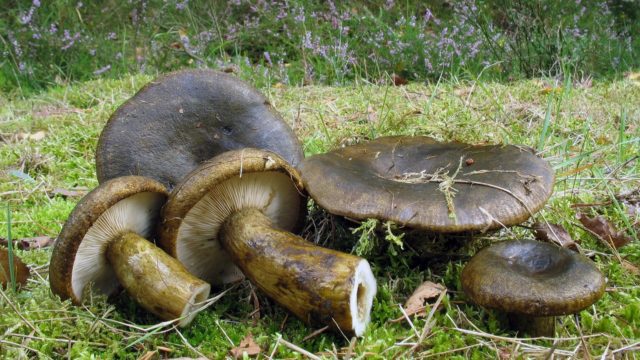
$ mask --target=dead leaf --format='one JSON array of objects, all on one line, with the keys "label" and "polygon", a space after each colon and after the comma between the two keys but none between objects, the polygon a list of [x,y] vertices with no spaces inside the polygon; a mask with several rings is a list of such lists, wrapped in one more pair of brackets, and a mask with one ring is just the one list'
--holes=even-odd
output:
[{"label": "dead leaf", "polygon": [[55,239],[48,236],[40,236],[36,237],[17,239],[18,248],[22,250],[28,250],[39,249],[53,245]]},{"label": "dead leaf", "polygon": [[400,86],[408,84],[408,80],[405,78],[401,76],[394,73],[391,76],[392,82],[394,86]]},{"label": "dead leaf", "polygon": [[629,71],[631,72],[626,72],[624,75],[625,78],[632,81],[640,82],[640,72],[633,72]]},{"label": "dead leaf", "polygon": [[148,351],[137,359],[138,360],[150,360],[155,358],[158,352],[156,351],[158,350],[154,350],[152,351]]},{"label": "dead leaf", "polygon": [[79,188],[70,189],[56,188],[51,192],[49,193],[50,197],[59,196],[60,196],[65,199],[71,197],[81,197],[87,194],[88,190],[88,189],[83,187],[79,187]]},{"label": "dead leaf", "polygon": [[[14,243],[17,248],[21,250],[29,250],[38,249],[50,246],[54,243],[54,239],[50,237],[46,236],[37,236],[39,237],[25,238],[14,240]],[[7,246],[7,239],[0,238],[0,245]]]},{"label": "dead leaf", "polygon": [[567,248],[576,251],[578,251],[577,245],[572,239],[568,232],[560,225],[557,224],[536,222],[532,225],[536,239],[557,244],[564,248]]},{"label": "dead leaf", "polygon": [[46,132],[41,130],[34,133],[27,133],[21,132],[16,134],[15,136],[16,140],[28,140],[39,141],[45,138],[46,136]]},{"label": "dead leaf", "polygon": [[419,286],[407,300],[404,306],[405,311],[408,316],[416,315],[421,316],[426,316],[426,301],[432,299],[436,298],[443,292],[447,290],[445,286],[428,281],[426,281]]},{"label": "dead leaf", "polygon": [[250,332],[240,343],[238,346],[230,350],[230,354],[234,359],[238,359],[243,357],[243,353],[245,353],[249,356],[259,355],[261,352],[260,346],[256,344]]},{"label": "dead leaf", "polygon": [[617,231],[611,223],[601,215],[591,218],[582,213],[578,213],[577,218],[583,225],[587,229],[601,240],[610,246],[616,249],[626,245],[632,241],[632,238],[624,233],[624,231]]},{"label": "dead leaf", "polygon": [[465,88],[458,88],[453,91],[456,96],[460,97],[464,97],[468,96],[471,92],[471,88],[467,87],[463,87]]},{"label": "dead leaf", "polygon": [[[6,287],[6,285],[10,283],[9,258],[9,254],[8,249],[4,248],[0,248],[0,287]],[[30,272],[29,268],[23,263],[21,259],[14,254],[13,259],[14,271],[16,283],[19,286],[24,286],[27,282]]]},{"label": "dead leaf", "polygon": [[635,265],[628,261],[623,259],[621,264],[622,264],[623,269],[624,269],[630,273],[637,276],[640,276],[640,269]]}]

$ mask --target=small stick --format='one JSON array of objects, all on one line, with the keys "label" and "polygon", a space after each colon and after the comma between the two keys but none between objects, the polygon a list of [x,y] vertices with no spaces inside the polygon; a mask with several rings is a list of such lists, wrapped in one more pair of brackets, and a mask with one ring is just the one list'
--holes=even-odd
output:
[{"label": "small stick", "polygon": [[281,338],[279,338],[278,342],[291,350],[299,353],[313,360],[321,360],[321,358],[306,350],[296,345]]}]

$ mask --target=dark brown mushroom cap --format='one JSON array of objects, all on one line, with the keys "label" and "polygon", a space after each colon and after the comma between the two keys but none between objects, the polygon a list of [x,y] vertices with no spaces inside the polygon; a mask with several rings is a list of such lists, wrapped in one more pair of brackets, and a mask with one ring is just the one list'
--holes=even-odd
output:
[{"label": "dark brown mushroom cap", "polygon": [[[7,285],[11,283],[9,260],[9,254],[8,249],[0,247],[0,287],[7,287]],[[13,261],[15,278],[17,286],[22,286],[26,285],[30,272],[28,267],[19,257],[14,254]]]},{"label": "dark brown mushroom cap", "polygon": [[567,249],[550,244],[531,240],[518,240],[501,242],[483,249],[474,256],[464,268],[461,277],[463,290],[472,301],[484,307],[496,309],[506,312],[534,316],[551,316],[575,313],[591,305],[603,295],[605,288],[605,278],[591,261],[580,255]]},{"label": "dark brown mushroom cap", "polygon": [[159,232],[159,242],[161,247],[171,255],[175,257],[192,273],[203,280],[216,284],[232,282],[242,277],[241,272],[233,264],[229,255],[222,248],[218,240],[218,234],[221,226],[231,214],[244,208],[257,208],[270,218],[276,228],[281,230],[290,231],[300,226],[306,214],[306,196],[303,191],[302,181],[297,171],[281,157],[270,151],[247,148],[223,153],[203,163],[186,176],[172,191],[162,213],[162,222]]},{"label": "dark brown mushroom cap", "polygon": [[[55,243],[50,263],[49,272],[51,290],[65,300],[69,298],[75,303],[80,303],[85,284],[93,283],[94,287],[108,295],[119,287],[105,254],[107,243],[113,238],[129,230],[149,239],[152,234],[162,206],[167,196],[167,189],[157,181],[139,176],[127,176],[113,179],[105,182],[85,196],[73,209]],[[77,266],[89,258],[83,269]],[[116,211],[111,210],[116,206],[125,207]],[[90,232],[91,244],[86,240]]]},{"label": "dark brown mushroom cap", "polygon": [[153,178],[171,188],[199,164],[224,151],[248,147],[267,149],[277,153],[293,165],[297,165],[303,157],[301,146],[295,135],[279,114],[274,110],[265,97],[252,87],[233,76],[209,70],[183,70],[164,75],[147,85],[115,111],[109,120],[100,136],[96,153],[97,175],[100,182],[116,177],[128,175],[140,175]]},{"label": "dark brown mushroom cap", "polygon": [[[483,230],[518,224],[540,209],[552,193],[554,174],[549,164],[522,147],[507,145],[469,145],[457,142],[441,143],[427,137],[407,137],[395,136],[378,138],[370,142],[342,148],[305,159],[299,166],[305,187],[311,197],[322,207],[334,214],[356,219],[372,218],[393,221],[399,224],[418,229],[442,232],[453,232]],[[446,199],[450,194],[450,204]]]}]

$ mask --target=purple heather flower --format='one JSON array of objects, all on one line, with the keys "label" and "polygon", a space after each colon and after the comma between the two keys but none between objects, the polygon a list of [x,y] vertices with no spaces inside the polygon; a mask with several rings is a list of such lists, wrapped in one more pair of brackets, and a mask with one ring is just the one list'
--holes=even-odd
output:
[{"label": "purple heather flower", "polygon": [[184,0],[184,1],[176,3],[175,7],[176,7],[177,10],[185,10],[183,9],[187,8],[189,0]]},{"label": "purple heather flower", "polygon": [[270,55],[270,53],[268,52],[264,52],[264,57],[270,67],[271,66],[273,65],[272,62]]}]

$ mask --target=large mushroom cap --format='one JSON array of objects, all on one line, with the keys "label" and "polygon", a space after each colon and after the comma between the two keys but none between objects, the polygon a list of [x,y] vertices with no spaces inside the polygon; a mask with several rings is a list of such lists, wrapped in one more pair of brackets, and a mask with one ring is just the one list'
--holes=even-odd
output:
[{"label": "large mushroom cap", "polygon": [[69,298],[76,303],[80,303],[86,286],[91,283],[94,289],[108,295],[118,288],[118,281],[106,257],[107,243],[123,233],[130,231],[149,238],[153,231],[162,206],[166,200],[167,192],[163,185],[154,180],[138,176],[127,176],[113,179],[102,184],[84,197],[73,210],[58,237],[52,254],[49,272],[52,291],[64,298]]},{"label": "large mushroom cap", "polygon": [[396,136],[378,138],[370,142],[342,148],[305,159],[299,167],[306,190],[319,205],[332,213],[355,219],[373,218],[387,220],[418,229],[442,232],[453,232],[483,230],[518,224],[540,209],[551,194],[554,180],[554,173],[548,163],[537,157],[528,150],[517,146],[483,145],[469,145],[457,142],[441,143],[427,137],[407,137]]},{"label": "large mushroom cap", "polygon": [[290,128],[272,107],[264,96],[247,84],[230,75],[209,70],[182,70],[160,77],[146,86],[124,104],[111,116],[100,137],[96,153],[97,175],[100,182],[119,176],[132,175],[141,175],[153,178],[171,188],[199,164],[224,151],[248,147],[268,149],[278,154],[295,166],[303,157],[301,146]]},{"label": "large mushroom cap", "polygon": [[461,277],[463,289],[472,301],[484,307],[496,309],[506,312],[534,316],[554,316],[574,313],[594,303],[603,295],[605,287],[605,279],[591,261],[572,251],[547,243],[529,240],[502,242],[483,249],[474,256],[465,267]]},{"label": "large mushroom cap", "polygon": [[275,228],[287,231],[294,229],[304,217],[306,206],[305,197],[302,193],[302,182],[296,170],[279,156],[269,151],[246,148],[223,153],[203,163],[186,176],[172,191],[166,204],[163,209],[163,220],[159,234],[161,246],[170,254],[178,259],[191,273],[204,280],[214,284],[231,282],[243,277],[221,245],[218,238],[221,227],[231,214],[244,208],[254,208],[263,212],[272,222]]}]

